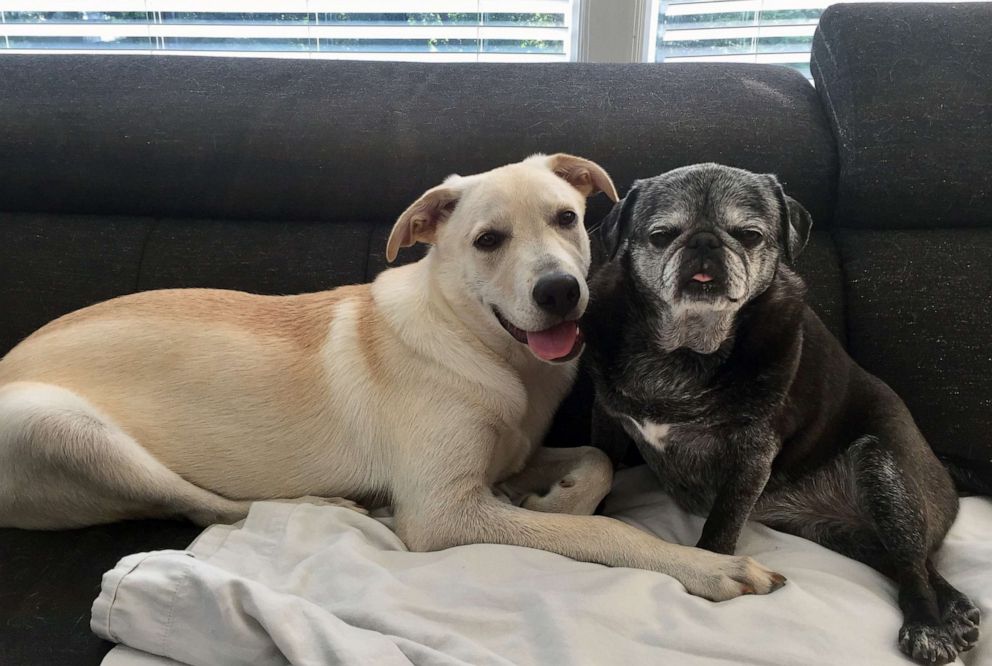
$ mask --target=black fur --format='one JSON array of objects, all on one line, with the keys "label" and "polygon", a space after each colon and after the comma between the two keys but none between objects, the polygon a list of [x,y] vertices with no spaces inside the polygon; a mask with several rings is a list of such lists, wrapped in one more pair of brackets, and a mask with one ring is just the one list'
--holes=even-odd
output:
[{"label": "black fur", "polygon": [[[801,253],[811,225],[807,211],[785,195],[776,179],[715,165],[699,165],[636,183],[636,199],[619,202],[604,227],[608,263],[591,278],[591,301],[583,325],[588,345],[585,361],[596,385],[594,443],[617,457],[632,438],[666,490],[686,509],[707,517],[698,546],[731,554],[748,517],[816,541],[877,568],[900,584],[899,602],[906,619],[898,638],[902,651],[924,664],[947,663],[977,642],[979,617],[976,607],[935,572],[931,559],[956,515],[958,502],[950,476],[931,451],[903,402],[887,385],[855,364],[804,301],[804,283],[786,264]],[[701,258],[688,239],[701,232],[718,234],[725,246]],[[750,249],[733,238],[743,223],[763,232],[763,241]],[[726,327],[715,341],[700,331],[671,333],[672,326],[705,327],[712,324]],[[680,234],[661,250],[649,234],[678,225]],[[730,312],[707,319],[707,303]],[[665,273],[650,262],[686,264]],[[688,346],[672,347],[672,340],[684,340]],[[728,270],[733,262],[746,269]]]}]

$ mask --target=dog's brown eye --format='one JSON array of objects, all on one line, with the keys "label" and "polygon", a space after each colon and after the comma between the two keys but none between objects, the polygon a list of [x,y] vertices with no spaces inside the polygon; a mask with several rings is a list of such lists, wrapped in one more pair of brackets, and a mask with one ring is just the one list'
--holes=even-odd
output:
[{"label": "dog's brown eye", "polygon": [[497,232],[485,232],[476,238],[474,242],[475,247],[481,250],[494,250],[505,240],[505,236]]},{"label": "dog's brown eye", "polygon": [[731,235],[747,247],[752,247],[760,243],[764,236],[759,231],[752,229],[738,229],[731,232]]},{"label": "dog's brown eye", "polygon": [[573,226],[577,220],[577,215],[574,211],[566,210],[558,213],[557,220],[558,225],[565,228]]},{"label": "dog's brown eye", "polygon": [[653,231],[649,236],[649,240],[651,244],[658,248],[663,248],[667,246],[678,237],[679,233],[677,229],[673,228],[663,228]]}]

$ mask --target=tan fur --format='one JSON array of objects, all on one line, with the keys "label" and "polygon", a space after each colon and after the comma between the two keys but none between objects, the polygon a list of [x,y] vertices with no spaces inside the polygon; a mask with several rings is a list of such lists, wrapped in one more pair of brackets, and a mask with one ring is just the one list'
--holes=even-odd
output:
[{"label": "tan fur", "polygon": [[360,350],[368,368],[370,380],[380,383],[387,379],[387,370],[383,356],[383,347],[386,337],[383,333],[382,322],[378,314],[370,290],[358,299],[357,322],[357,332],[360,343]]},{"label": "tan fur", "polygon": [[193,318],[204,323],[248,329],[261,336],[287,340],[313,352],[322,343],[333,315],[333,307],[342,300],[352,298],[364,298],[371,302],[370,284],[341,287],[332,291],[290,296],[261,296],[235,291],[211,289],[170,289],[138,293],[113,299],[70,313],[51,322],[29,336],[31,340],[88,320],[116,318],[181,321]]},{"label": "tan fur", "polygon": [[[604,170],[585,159],[538,156],[482,174],[447,179],[442,204],[430,192],[398,219],[388,253],[419,239],[435,246],[421,262],[383,272],[374,283],[314,294],[275,297],[216,290],[166,290],[121,297],[68,315],[39,330],[0,361],[0,526],[52,529],[143,516],[182,515],[203,524],[242,519],[252,500],[325,497],[394,504],[397,531],[411,549],[433,549],[479,541],[541,548],[589,561],[651,569],[676,576],[692,592],[715,600],[772,589],[772,574],[746,558],[727,557],[665,543],[624,524],[589,514],[608,489],[612,473],[602,454],[583,448],[549,452],[539,447],[554,412],[575,378],[576,360],[554,364],[542,361],[501,327],[493,308],[524,331],[541,331],[562,321],[535,304],[531,290],[546,271],[567,272],[579,279],[582,293],[572,317],[579,317],[588,299],[589,244],[581,223],[586,194],[601,189],[616,194]],[[509,239],[498,252],[482,252],[473,245],[479,234],[496,229]],[[575,211],[580,222],[568,228],[554,223],[562,209]],[[502,502],[492,490],[498,484],[507,495]]]}]

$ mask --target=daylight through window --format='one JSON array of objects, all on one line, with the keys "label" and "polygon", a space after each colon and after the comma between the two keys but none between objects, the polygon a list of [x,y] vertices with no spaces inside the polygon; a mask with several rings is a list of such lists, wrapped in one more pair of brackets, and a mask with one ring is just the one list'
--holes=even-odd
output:
[{"label": "daylight through window", "polygon": [[198,0],[104,0],[75,2],[0,0],[0,49],[22,52],[52,51],[73,53],[99,51],[175,54],[442,61],[509,61],[513,62],[569,60],[571,56],[572,0],[426,0],[405,2],[366,0]]}]

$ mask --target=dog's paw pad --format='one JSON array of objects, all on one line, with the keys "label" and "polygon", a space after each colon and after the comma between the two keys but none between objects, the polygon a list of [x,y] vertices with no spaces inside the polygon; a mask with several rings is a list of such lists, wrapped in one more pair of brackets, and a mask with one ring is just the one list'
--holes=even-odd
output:
[{"label": "dog's paw pad", "polygon": [[906,623],[899,631],[899,647],[907,655],[919,663],[930,665],[946,664],[955,660],[958,653],[954,638],[944,627],[917,623]]}]

